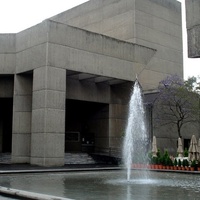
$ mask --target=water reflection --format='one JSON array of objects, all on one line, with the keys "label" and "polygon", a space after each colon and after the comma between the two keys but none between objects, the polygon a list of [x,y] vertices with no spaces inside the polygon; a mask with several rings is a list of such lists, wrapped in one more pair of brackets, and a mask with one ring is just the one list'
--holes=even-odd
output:
[{"label": "water reflection", "polygon": [[1,186],[24,190],[46,194],[57,196],[66,197],[78,200],[94,200],[134,200],[134,199],[147,200],[152,199],[157,200],[180,199],[184,200],[193,199],[199,199],[200,189],[199,183],[200,179],[200,175],[195,175],[172,173],[165,173],[153,172],[149,173],[149,179],[141,179],[137,171],[133,171],[131,177],[130,182],[126,181],[126,171],[105,171],[103,172],[78,172],[74,173],[34,174],[7,175],[1,176],[0,183]]}]

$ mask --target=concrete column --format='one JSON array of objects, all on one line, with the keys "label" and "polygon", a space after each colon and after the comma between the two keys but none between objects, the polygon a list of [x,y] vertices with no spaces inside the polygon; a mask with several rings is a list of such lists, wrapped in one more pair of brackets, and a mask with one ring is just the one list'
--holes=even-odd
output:
[{"label": "concrete column", "polygon": [[31,121],[32,99],[32,75],[15,75],[14,86],[13,107],[13,124],[12,145],[12,162],[15,163],[29,163],[30,161],[30,150],[31,128]]},{"label": "concrete column", "polygon": [[60,166],[64,165],[64,149],[65,127],[65,108],[66,74],[66,70],[47,66],[34,69],[33,82],[33,99],[32,122],[32,126],[31,149],[31,164],[34,164],[42,166]]},{"label": "concrete column", "polygon": [[122,148],[123,141],[123,137],[125,133],[125,131],[127,120],[127,105],[117,104],[110,104],[109,107],[109,137],[110,147],[112,152],[111,153],[115,156],[119,155],[120,156]]},{"label": "concrete column", "polygon": [[111,102],[109,105],[109,135],[110,147],[113,155],[120,156],[121,156],[121,154],[123,143],[123,139],[126,129],[128,115],[129,105],[129,101],[133,83],[132,82],[128,82],[126,83],[115,85],[113,85],[111,89]]}]

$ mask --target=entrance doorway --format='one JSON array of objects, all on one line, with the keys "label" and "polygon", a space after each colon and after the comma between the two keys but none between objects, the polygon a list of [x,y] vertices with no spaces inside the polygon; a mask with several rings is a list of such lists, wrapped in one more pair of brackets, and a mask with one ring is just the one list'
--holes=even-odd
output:
[{"label": "entrance doorway", "polygon": [[11,98],[1,98],[0,101],[0,153],[11,153],[12,141],[12,122],[13,104],[13,99]]},{"label": "entrance doorway", "polygon": [[[98,103],[85,101],[75,100],[68,100],[70,99],[66,100],[66,118],[65,145],[65,152],[85,152],[90,153],[95,151],[95,147],[97,138],[101,131],[103,131],[102,128],[104,125],[102,127],[102,121],[105,121],[106,117],[108,120],[108,104],[102,103]],[[102,120],[102,115],[104,118],[104,120]]]}]

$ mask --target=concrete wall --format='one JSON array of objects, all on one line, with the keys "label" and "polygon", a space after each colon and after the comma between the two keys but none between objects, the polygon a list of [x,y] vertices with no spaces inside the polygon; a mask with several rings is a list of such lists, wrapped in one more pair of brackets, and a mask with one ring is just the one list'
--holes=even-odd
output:
[{"label": "concrete wall", "polygon": [[177,74],[183,76],[182,40],[181,13],[181,5],[179,2],[172,0],[159,1],[155,0],[111,0],[105,1],[99,0],[101,1],[90,1],[73,9],[53,17],[52,19],[56,21],[83,28],[87,30],[107,35],[116,38],[153,48],[157,50],[157,51],[154,57],[143,70],[138,72],[139,79],[142,85],[145,90],[156,88],[160,80],[170,74]]},{"label": "concrete wall", "polygon": [[178,2],[170,0],[165,1],[145,0],[136,0],[135,22],[136,26],[136,37],[130,40],[136,42],[136,43],[157,49],[157,51],[153,59],[148,63],[147,67],[141,74],[141,82],[144,88],[150,89],[155,88],[158,82],[168,75],[171,74],[176,74],[182,77],[183,75],[183,69],[182,46],[182,37],[181,14],[181,6]]},{"label": "concrete wall", "polygon": [[200,4],[199,0],[185,0],[186,8],[186,21],[188,41],[188,56],[192,58],[199,58],[200,56],[200,11]]},{"label": "concrete wall", "polygon": [[48,26],[45,22],[18,33],[16,36],[16,73],[21,73],[33,70],[33,69],[47,65],[47,49],[48,33],[47,35],[48,30]]},{"label": "concrete wall", "polygon": [[0,34],[0,73],[3,74],[14,74],[15,70],[16,62],[15,63],[16,56],[15,51],[16,53],[16,45],[15,34]]}]

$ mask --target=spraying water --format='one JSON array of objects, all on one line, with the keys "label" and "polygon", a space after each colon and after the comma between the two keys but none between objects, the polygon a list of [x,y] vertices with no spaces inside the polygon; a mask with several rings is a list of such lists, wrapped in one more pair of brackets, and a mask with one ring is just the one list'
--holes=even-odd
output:
[{"label": "spraying water", "polygon": [[131,171],[131,166],[133,162],[138,163],[144,163],[145,161],[146,156],[147,138],[147,134],[145,120],[145,115],[141,89],[138,80],[136,79],[131,96],[131,98],[129,103],[129,107],[128,120],[125,135],[124,141],[123,152],[124,163],[127,170],[127,181],[130,181]]}]

